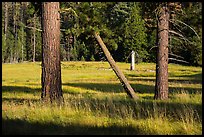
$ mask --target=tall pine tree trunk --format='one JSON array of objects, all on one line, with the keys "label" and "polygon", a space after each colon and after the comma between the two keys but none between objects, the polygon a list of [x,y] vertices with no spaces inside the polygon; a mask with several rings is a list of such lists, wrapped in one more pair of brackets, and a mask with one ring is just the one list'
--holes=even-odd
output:
[{"label": "tall pine tree trunk", "polygon": [[65,44],[66,48],[65,47],[66,50],[66,60],[69,61],[70,61],[70,46],[69,37],[71,36],[67,35],[69,36],[66,36],[66,46]]},{"label": "tall pine tree trunk", "polygon": [[18,46],[17,48],[18,40],[17,42],[18,38],[17,40],[18,36],[17,27],[17,2],[14,2],[14,6],[13,4],[14,8],[14,38],[15,36],[14,41],[14,51],[13,62],[17,62],[18,61],[17,56],[17,52],[18,48],[17,50]]},{"label": "tall pine tree trunk", "polygon": [[[8,52],[9,48],[7,46],[7,36],[8,22],[8,2],[4,2],[4,19],[5,17],[4,22],[4,33],[5,37],[4,42],[5,40],[6,50],[8,54],[9,50]],[[6,57],[2,58],[3,60],[1,61],[5,62],[7,58],[7,54]]]},{"label": "tall pine tree trunk", "polygon": [[155,94],[154,98],[157,99],[162,99],[160,100],[168,99],[168,42],[169,36],[168,38],[169,26],[169,10],[167,6],[162,6],[160,12],[158,19],[158,24],[157,43],[158,41],[157,53],[156,72],[156,77],[155,90]]},{"label": "tall pine tree trunk", "polygon": [[6,2],[4,2],[5,9],[4,13],[5,15],[4,16],[5,20],[4,25],[4,29],[5,39],[7,39],[7,35],[8,21],[8,3]]},{"label": "tall pine tree trunk", "polygon": [[[22,32],[21,37],[21,60],[23,63],[24,59],[24,51],[23,53],[24,47],[24,43],[23,45],[24,41],[24,28],[22,24],[21,29],[21,34]],[[20,19],[21,17],[21,23],[24,24],[24,9],[23,2],[21,2],[21,14]]]},{"label": "tall pine tree trunk", "polygon": [[35,54],[36,46],[36,15],[34,13],[34,19],[33,23],[34,23],[33,36],[33,62],[35,62],[35,56],[36,52]]},{"label": "tall pine tree trunk", "polygon": [[12,2],[12,6],[13,10],[12,15],[13,13],[12,17],[13,15],[13,27],[14,41],[14,45],[9,49],[11,49],[10,52],[10,63],[15,62],[15,50],[17,41],[16,40],[16,17],[15,12],[16,14],[16,10],[15,6],[16,8],[15,2]]},{"label": "tall pine tree trunk", "polygon": [[57,103],[61,103],[63,99],[61,80],[61,74],[60,53],[60,17],[59,10],[60,10],[59,6],[59,2],[43,2],[42,5],[42,29],[43,27],[42,36],[42,43],[43,41],[42,50],[42,75],[41,79],[42,85],[42,92],[41,96],[44,101],[51,101],[51,103],[57,101]]},{"label": "tall pine tree trunk", "polygon": [[110,65],[115,73],[119,79],[123,87],[128,95],[132,98],[136,100],[137,98],[138,100],[138,95],[137,97],[133,89],[122,72],[118,67],[115,62],[107,48],[103,42],[100,36],[96,33],[94,33],[94,35],[102,49]]}]

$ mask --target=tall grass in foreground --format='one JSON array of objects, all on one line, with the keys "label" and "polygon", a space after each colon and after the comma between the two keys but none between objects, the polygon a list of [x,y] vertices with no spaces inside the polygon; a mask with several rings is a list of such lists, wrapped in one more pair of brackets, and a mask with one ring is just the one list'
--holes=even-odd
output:
[{"label": "tall grass in foreground", "polygon": [[[119,134],[134,134],[151,135],[170,134],[168,135],[183,134],[202,134],[202,108],[201,77],[196,74],[201,74],[201,68],[196,68],[170,65],[170,72],[174,80],[170,81],[170,99],[165,101],[153,100],[153,86],[152,77],[154,72],[145,71],[152,68],[155,64],[140,64],[136,67],[137,71],[133,72],[126,69],[129,68],[129,64],[123,63],[119,63],[119,67],[124,71],[131,84],[141,93],[137,93],[140,98],[138,101],[133,101],[126,95],[115,77],[113,72],[109,70],[108,64],[96,62],[92,63],[86,62],[63,63],[62,72],[63,78],[64,104],[60,107],[48,104],[43,104],[40,99],[40,66],[38,63],[34,64],[30,63],[26,64],[3,64],[2,105],[2,128],[3,134]],[[24,72],[24,76],[21,75],[21,68]],[[174,86],[174,83],[181,86]],[[185,70],[189,73],[185,75]],[[187,79],[188,83],[184,82]],[[181,78],[185,79],[181,81]],[[144,76],[146,76],[144,81]]]},{"label": "tall grass in foreground", "polygon": [[[56,106],[44,105],[38,100],[28,100],[21,102],[13,102],[7,103],[4,100],[3,113],[3,130],[5,134],[11,134],[15,133],[22,134],[28,134],[33,132],[34,134],[201,134],[202,128],[201,124],[202,122],[202,117],[203,116],[199,115],[201,108],[197,108],[192,105],[184,105],[178,104],[174,105],[170,102],[162,102],[156,101],[152,102],[142,101],[135,102],[128,99],[126,100],[120,100],[106,99],[102,100],[85,98],[79,95],[74,97],[70,95],[66,96],[66,101],[64,105],[60,107]],[[19,119],[24,124],[20,124],[16,127],[13,127],[12,123],[8,123],[8,121],[12,121],[13,119],[13,123],[17,122],[17,124]],[[52,126],[59,126],[64,128],[59,128],[58,131],[47,131],[47,128],[51,130]],[[33,124],[38,123],[34,126],[36,129],[34,133],[33,129]],[[76,132],[73,132],[72,126],[74,126]],[[43,125],[46,127],[43,128],[39,125]],[[14,131],[13,132],[13,128],[19,129]]]}]

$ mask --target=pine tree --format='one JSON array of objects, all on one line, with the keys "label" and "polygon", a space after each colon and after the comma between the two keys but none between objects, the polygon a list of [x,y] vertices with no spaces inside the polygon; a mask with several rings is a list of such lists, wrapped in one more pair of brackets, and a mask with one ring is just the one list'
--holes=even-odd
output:
[{"label": "pine tree", "polygon": [[138,2],[135,2],[131,4],[130,9],[131,9],[130,12],[128,19],[127,17],[126,20],[124,24],[124,32],[123,37],[124,35],[124,41],[123,45],[126,51],[125,52],[125,56],[128,57],[128,56],[131,52],[132,51],[136,51],[139,55],[139,56],[142,60],[143,58],[146,59],[146,57],[148,54],[146,50],[147,46],[146,39],[147,35],[146,34],[146,30],[145,26],[144,21],[141,16],[140,13],[140,6]]},{"label": "pine tree", "polygon": [[157,43],[158,41],[157,53],[156,72],[156,77],[155,90],[155,94],[154,98],[163,100],[168,99],[168,51],[169,27],[169,8],[166,3],[162,4],[161,3],[158,13],[158,22]]},{"label": "pine tree", "polygon": [[42,29],[43,27],[42,35],[43,39],[42,56],[42,92],[41,96],[44,101],[46,101],[57,102],[58,104],[62,103],[63,98],[62,89],[61,74],[60,53],[60,16],[59,12],[60,8],[59,6],[59,2],[43,2],[42,5]]}]

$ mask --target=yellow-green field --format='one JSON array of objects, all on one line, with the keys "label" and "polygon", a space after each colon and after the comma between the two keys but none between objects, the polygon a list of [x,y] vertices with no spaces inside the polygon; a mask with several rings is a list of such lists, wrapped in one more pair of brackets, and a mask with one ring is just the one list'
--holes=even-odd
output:
[{"label": "yellow-green field", "polygon": [[161,134],[202,134],[202,68],[169,64],[169,100],[163,101],[153,99],[154,94],[155,76],[155,64],[151,63],[141,63],[136,65],[134,71],[129,70],[131,64],[125,63],[117,63],[119,67],[123,72],[139,97],[139,101],[134,101],[129,98],[122,87],[119,81],[107,62],[61,62],[62,72],[62,81],[63,95],[65,102],[63,106],[59,107],[41,103],[41,62],[35,63],[2,64],[2,128],[3,134],[117,134],[121,135],[132,134],[154,135]]}]

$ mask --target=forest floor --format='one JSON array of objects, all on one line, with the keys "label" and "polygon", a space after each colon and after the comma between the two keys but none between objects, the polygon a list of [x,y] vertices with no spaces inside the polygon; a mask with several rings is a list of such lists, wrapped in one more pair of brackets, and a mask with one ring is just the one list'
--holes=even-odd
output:
[{"label": "forest floor", "polygon": [[169,64],[169,99],[164,101],[154,100],[155,70],[155,63],[144,63],[136,64],[134,72],[129,70],[131,64],[125,63],[116,63],[125,75],[139,97],[139,100],[134,101],[127,96],[119,81],[107,62],[61,62],[62,72],[62,85],[64,101],[64,105],[59,107],[54,105],[43,104],[41,101],[41,61],[34,63],[2,64],[2,130],[3,134],[76,134],[88,135],[86,134],[103,135],[127,135],[132,134],[155,135],[171,135],[202,134],[202,67],[183,66],[174,64]]}]

